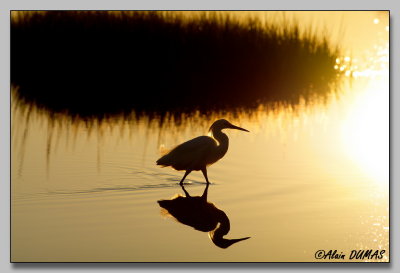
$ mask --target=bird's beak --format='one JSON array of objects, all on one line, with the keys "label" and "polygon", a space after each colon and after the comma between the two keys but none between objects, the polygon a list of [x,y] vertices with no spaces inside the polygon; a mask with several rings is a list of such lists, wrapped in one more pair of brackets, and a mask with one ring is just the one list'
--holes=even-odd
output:
[{"label": "bird's beak", "polygon": [[214,244],[219,247],[225,249],[238,242],[248,239],[252,237],[248,237],[237,239],[227,239],[223,238],[215,237],[210,236],[210,233],[209,235]]},{"label": "bird's beak", "polygon": [[240,130],[248,132],[251,132],[245,129],[231,124],[232,125],[228,128]]}]

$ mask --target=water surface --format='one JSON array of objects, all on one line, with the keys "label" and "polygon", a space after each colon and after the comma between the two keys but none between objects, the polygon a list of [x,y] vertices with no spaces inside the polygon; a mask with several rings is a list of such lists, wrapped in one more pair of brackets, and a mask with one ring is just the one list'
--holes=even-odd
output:
[{"label": "water surface", "polygon": [[[360,48],[359,56],[350,56],[338,56],[337,69],[352,66],[354,77],[346,79],[341,87],[327,99],[293,105],[261,105],[257,111],[215,112],[211,115],[196,114],[184,117],[180,121],[141,117],[118,116],[100,121],[93,120],[85,121],[58,114],[50,113],[12,99],[12,182],[12,260],[24,262],[35,261],[113,261],[134,262],[233,261],[314,262],[316,250],[337,250],[349,255],[352,250],[386,250],[382,261],[389,260],[389,156],[389,118],[388,51],[385,18],[372,12],[364,16],[364,24],[378,28],[374,46],[361,49],[359,43],[345,43],[350,48]],[[226,238],[252,237],[223,250],[213,244],[207,233],[176,221],[162,210],[157,201],[171,198],[184,192],[178,184],[184,173],[167,168],[160,168],[154,164],[163,148],[169,148],[194,137],[206,134],[213,120],[225,118],[251,132],[225,130],[230,140],[230,147],[225,157],[207,169],[211,183],[207,199],[228,216],[231,228]],[[193,172],[188,176],[185,188],[192,196],[201,196],[206,186],[201,172]],[[329,18],[336,27],[339,23],[337,18]],[[368,55],[373,61],[363,60]]]}]

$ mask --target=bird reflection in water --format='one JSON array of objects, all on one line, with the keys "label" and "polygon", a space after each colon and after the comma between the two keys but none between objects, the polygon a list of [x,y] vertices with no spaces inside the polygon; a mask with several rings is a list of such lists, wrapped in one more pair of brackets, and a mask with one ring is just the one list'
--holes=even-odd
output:
[{"label": "bird reflection in water", "polygon": [[250,238],[251,237],[246,237],[238,239],[230,239],[222,238],[230,231],[230,222],[225,212],[217,208],[213,203],[207,202],[207,197],[209,184],[207,183],[206,187],[202,196],[191,196],[186,190],[182,184],[182,186],[185,196],[180,195],[170,200],[159,200],[158,203],[166,211],[167,215],[172,215],[178,222],[192,227],[199,231],[208,232],[210,238],[215,245],[221,248],[227,248],[233,244]]}]

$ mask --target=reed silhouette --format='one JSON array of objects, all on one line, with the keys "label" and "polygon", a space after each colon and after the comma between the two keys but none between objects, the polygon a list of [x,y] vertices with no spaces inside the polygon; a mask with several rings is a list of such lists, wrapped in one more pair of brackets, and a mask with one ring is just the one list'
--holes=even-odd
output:
[{"label": "reed silhouette", "polygon": [[159,200],[158,202],[161,207],[166,210],[167,214],[173,216],[178,222],[192,227],[199,231],[208,232],[210,238],[215,245],[221,248],[227,248],[233,244],[250,238],[251,237],[246,237],[238,239],[227,239],[223,237],[230,231],[230,222],[225,212],[219,209],[213,204],[207,201],[207,197],[209,184],[208,182],[202,195],[203,196],[196,196],[192,197],[186,190],[183,185],[181,186],[186,196],[179,195],[171,200]]},{"label": "reed silhouette", "polygon": [[11,26],[11,81],[16,91],[16,98],[54,112],[62,112],[83,117],[109,115],[132,112],[143,113],[178,113],[198,111],[203,112],[239,108],[254,108],[265,102],[280,102],[297,103],[301,97],[308,98],[315,95],[324,95],[330,92],[330,85],[338,80],[338,72],[333,68],[339,51],[328,44],[327,38],[319,38],[310,31],[302,33],[297,25],[267,23],[263,25],[257,18],[240,21],[230,16],[207,12],[195,19],[186,19],[171,12],[143,11],[121,12],[91,11],[65,11],[23,12],[13,11]]}]

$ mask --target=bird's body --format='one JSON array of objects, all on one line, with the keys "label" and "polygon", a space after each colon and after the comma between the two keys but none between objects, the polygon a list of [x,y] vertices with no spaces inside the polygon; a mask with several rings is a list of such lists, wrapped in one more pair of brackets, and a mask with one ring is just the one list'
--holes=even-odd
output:
[{"label": "bird's body", "polygon": [[[179,145],[172,150],[157,161],[158,165],[166,166],[170,166],[176,170],[187,170],[189,169],[199,171],[205,166],[211,165],[223,157],[226,152],[228,147],[224,150],[220,148],[217,142],[212,138],[208,136],[200,136]],[[213,151],[220,151],[217,153],[213,153]]]},{"label": "bird's body", "polygon": [[180,183],[181,185],[188,174],[192,171],[196,171],[201,170],[206,179],[209,184],[206,167],[216,162],[226,154],[229,146],[229,140],[226,134],[222,133],[222,129],[228,128],[241,130],[249,132],[248,130],[235,126],[223,119],[215,121],[209,130],[212,132],[213,137],[205,136],[200,136],[179,145],[156,161],[157,165],[166,166],[170,166],[177,170],[185,170],[186,172]]}]

